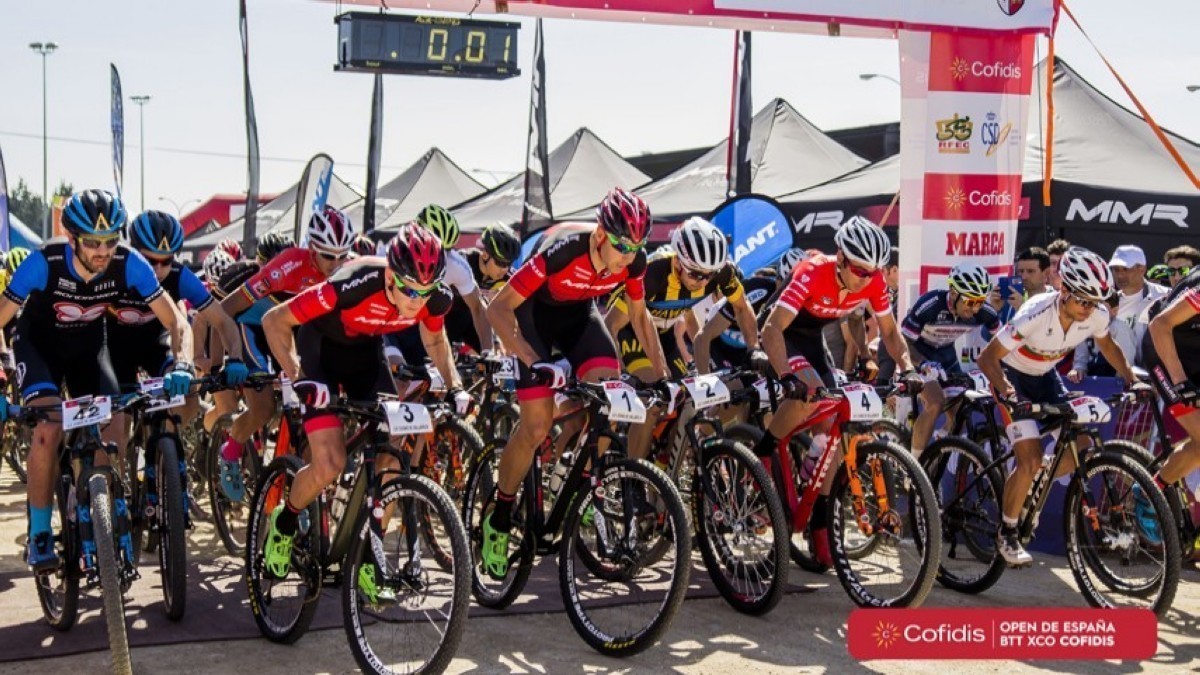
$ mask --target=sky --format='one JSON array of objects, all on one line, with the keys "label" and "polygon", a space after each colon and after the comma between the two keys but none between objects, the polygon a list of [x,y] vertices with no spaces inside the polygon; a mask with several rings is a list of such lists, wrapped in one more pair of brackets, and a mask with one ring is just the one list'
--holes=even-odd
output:
[{"label": "sky", "polygon": [[[109,63],[119,68],[125,93],[125,196],[133,209],[187,210],[211,194],[244,192],[247,186],[241,59],[236,0],[58,0],[52,1],[0,0],[0,143],[11,188],[22,177],[36,193],[42,190],[42,58],[26,46],[33,41],[54,41],[61,46],[47,61],[50,189],[63,179],[77,187],[112,187]],[[625,156],[713,145],[728,134],[733,33],[717,29],[547,20],[546,33],[548,136],[551,149],[585,125]],[[261,190],[280,192],[298,180],[306,160],[319,151],[332,155],[338,175],[360,189],[364,185],[372,82],[370,75],[335,72],[335,5],[304,0],[249,0],[251,75],[262,155]],[[521,169],[525,157],[534,20],[508,16],[524,24],[520,34],[522,76],[502,81],[386,76],[382,184],[436,146],[489,187]],[[859,73],[899,74],[896,41],[785,34],[754,33],[752,94],[755,109],[782,96],[818,127],[826,130],[899,120],[900,87],[886,80],[860,81]],[[1188,93],[1184,85],[1200,84],[1200,46],[1195,37],[1200,11],[1194,0],[1161,0],[1136,5],[1111,1],[1070,3],[1081,23],[1161,125],[1200,141],[1200,92]],[[1126,107],[1133,107],[1094,51],[1064,16],[1055,52],[1097,87]],[[134,94],[153,97],[145,107],[145,199],[141,201],[138,107],[127,99]],[[1038,58],[1045,54],[1045,40],[1039,40]]]}]

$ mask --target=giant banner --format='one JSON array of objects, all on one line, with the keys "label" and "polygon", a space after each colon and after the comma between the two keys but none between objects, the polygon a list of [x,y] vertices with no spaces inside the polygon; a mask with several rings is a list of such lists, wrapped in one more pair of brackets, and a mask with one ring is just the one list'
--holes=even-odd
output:
[{"label": "giant banner", "polygon": [[995,276],[1011,273],[1016,242],[1016,229],[1021,203],[1023,153],[1033,69],[1034,35],[1001,35],[987,36],[903,31],[900,36],[902,95],[902,127],[900,225],[901,308],[910,306],[919,294],[942,285],[951,267],[962,262],[981,264]]}]

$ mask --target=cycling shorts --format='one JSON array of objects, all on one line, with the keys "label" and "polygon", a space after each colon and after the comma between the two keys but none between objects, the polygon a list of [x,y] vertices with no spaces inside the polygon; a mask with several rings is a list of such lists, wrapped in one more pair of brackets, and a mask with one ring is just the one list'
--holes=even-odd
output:
[{"label": "cycling shorts", "polygon": [[[594,302],[588,301],[565,305],[549,305],[530,297],[516,309],[518,330],[537,355],[538,361],[551,362],[555,349],[568,360],[575,376],[582,379],[591,371],[597,368],[619,369],[617,349]],[[550,397],[554,393],[550,387],[537,384],[529,367],[521,361],[516,389],[519,401]]]},{"label": "cycling shorts", "polygon": [[482,349],[481,341],[476,331],[473,318],[469,308],[461,298],[456,298],[448,314],[445,315],[444,324],[444,329],[448,338],[452,344],[463,344],[469,346],[478,354]]},{"label": "cycling shorts", "polygon": [[28,403],[39,397],[63,397],[64,384],[73,399],[89,395],[115,395],[119,394],[118,381],[113,369],[107,345],[103,322],[98,322],[93,326],[68,332],[50,330],[36,331],[24,314],[18,323],[13,339],[13,348],[18,388],[23,402]]},{"label": "cycling shorts", "polygon": [[[627,325],[618,332],[618,342],[620,349],[620,354],[626,370],[630,372],[651,368],[651,362],[631,326]],[[680,378],[689,374],[688,364],[681,354],[673,330],[666,332],[657,332],[660,343],[672,378]]]},{"label": "cycling shorts", "polygon": [[151,377],[161,376],[174,361],[169,332],[156,323],[132,327],[110,326],[108,332],[108,341],[111,363],[119,385],[123,391],[137,391],[139,369]]},{"label": "cycling shorts", "polygon": [[[350,345],[327,338],[313,325],[302,325],[297,332],[296,345],[302,377],[297,383],[310,380],[327,387],[331,399],[343,392],[348,399],[358,401],[375,400],[380,393],[395,394],[395,387],[384,354],[384,344],[382,338],[375,338]],[[306,405],[303,419],[307,432],[341,425],[337,416],[318,406]]]},{"label": "cycling shorts", "polygon": [[243,342],[244,360],[251,374],[274,373],[279,371],[279,367],[271,352],[264,330],[261,325],[239,323],[238,325]]},{"label": "cycling shorts", "polygon": [[784,332],[785,344],[792,373],[798,373],[807,368],[813,369],[826,387],[832,388],[836,386],[831,365],[821,329],[806,330],[790,328]]}]

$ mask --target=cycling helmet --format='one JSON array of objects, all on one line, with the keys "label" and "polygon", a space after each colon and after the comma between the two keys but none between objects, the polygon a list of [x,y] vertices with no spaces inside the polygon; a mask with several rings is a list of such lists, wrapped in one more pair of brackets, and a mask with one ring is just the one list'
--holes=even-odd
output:
[{"label": "cycling helmet", "polygon": [[694,215],[672,232],[670,243],[681,264],[692,269],[707,272],[714,272],[722,268],[728,261],[728,246],[724,235],[716,226],[704,219]]},{"label": "cycling helmet", "polygon": [[212,294],[222,299],[239,288],[262,268],[258,262],[250,260],[238,260],[227,266],[216,279],[209,279]]},{"label": "cycling helmet", "polygon": [[521,248],[521,243],[519,238],[509,226],[497,223],[484,228],[480,238],[481,248],[499,263],[511,265],[520,256]]},{"label": "cycling helmet", "polygon": [[460,231],[456,218],[446,209],[436,204],[429,204],[418,215],[416,221],[439,238],[444,249],[449,250],[453,248],[459,239]]},{"label": "cycling helmet", "polygon": [[234,238],[225,238],[218,243],[216,247],[217,248],[227,253],[234,261],[242,259],[243,253],[241,245]]},{"label": "cycling helmet", "polygon": [[446,255],[440,239],[415,221],[401,227],[387,246],[387,260],[390,271],[402,281],[410,281],[423,285],[432,284],[441,280],[444,275]]},{"label": "cycling helmet", "polygon": [[1098,255],[1088,250],[1078,247],[1072,247],[1060,258],[1058,271],[1064,288],[1079,297],[1095,301],[1104,301],[1115,288],[1113,277],[1107,263]]},{"label": "cycling helmet", "polygon": [[352,245],[352,249],[358,256],[371,256],[376,254],[376,243],[371,239],[365,235],[359,233],[356,237]]},{"label": "cycling helmet", "polygon": [[256,258],[258,262],[264,264],[286,249],[295,245],[292,239],[285,232],[277,230],[277,231],[268,232],[259,239],[256,249]]},{"label": "cycling helmet", "polygon": [[208,253],[203,262],[202,267],[205,277],[209,282],[215,284],[225,270],[230,266],[234,264],[235,260],[224,251],[218,248],[215,248]]},{"label": "cycling helmet", "polygon": [[597,223],[609,234],[637,243],[643,243],[648,237],[651,218],[649,207],[643,199],[619,187],[610,191],[596,208]]},{"label": "cycling helmet", "polygon": [[962,296],[975,299],[987,297],[991,290],[992,286],[989,274],[984,268],[978,265],[967,263],[957,265],[950,271],[948,279],[948,286]]},{"label": "cycling helmet", "polygon": [[307,230],[307,242],[310,247],[315,247],[329,253],[342,253],[347,252],[351,249],[355,236],[350,219],[344,212],[334,207],[327,205],[321,211],[314,213],[310,218]]},{"label": "cycling helmet", "polygon": [[1145,276],[1147,280],[1167,284],[1172,273],[1172,268],[1165,264],[1156,264],[1147,271]]},{"label": "cycling helmet", "polygon": [[120,234],[126,225],[127,213],[123,203],[119,198],[104,190],[92,189],[74,194],[67,203],[63,211],[61,219],[62,224],[69,233],[76,236],[104,236]]},{"label": "cycling helmet", "polygon": [[847,258],[874,269],[879,269],[885,266],[889,261],[891,249],[890,241],[880,227],[860,216],[854,216],[841,225],[834,237],[835,243]]},{"label": "cycling helmet", "polygon": [[26,248],[17,246],[11,249],[4,257],[4,269],[8,274],[10,278],[16,271],[24,260],[30,255],[31,251]]},{"label": "cycling helmet", "polygon": [[805,260],[809,257],[808,252],[800,248],[792,248],[785,252],[776,263],[776,274],[778,279],[783,280],[789,279],[796,265]]},{"label": "cycling helmet", "polygon": [[[151,210],[140,214],[134,221],[130,229],[130,241],[135,248],[146,250],[156,255],[172,255],[178,252],[182,247],[184,238],[183,228],[177,218],[164,212]],[[218,244],[218,249],[223,248]]]}]

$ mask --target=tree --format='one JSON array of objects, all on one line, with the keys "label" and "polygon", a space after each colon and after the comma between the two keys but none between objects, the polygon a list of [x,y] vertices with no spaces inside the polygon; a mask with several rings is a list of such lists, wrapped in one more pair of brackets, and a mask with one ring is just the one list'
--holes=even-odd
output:
[{"label": "tree", "polygon": [[[11,213],[35,231],[41,234],[41,226],[47,208],[40,195],[33,193],[23,178],[18,178],[17,185],[9,196],[9,205]],[[74,193],[74,185],[61,179],[52,196],[61,196],[68,197]]]}]

